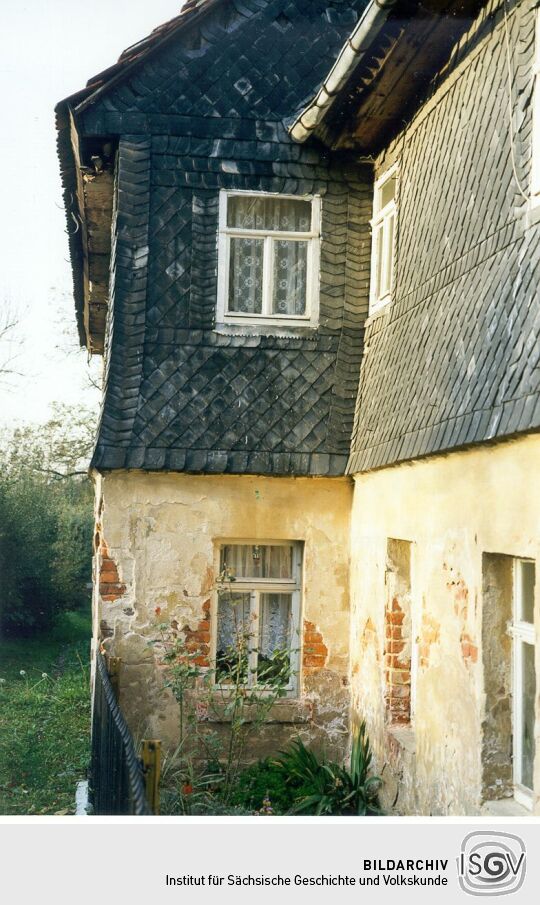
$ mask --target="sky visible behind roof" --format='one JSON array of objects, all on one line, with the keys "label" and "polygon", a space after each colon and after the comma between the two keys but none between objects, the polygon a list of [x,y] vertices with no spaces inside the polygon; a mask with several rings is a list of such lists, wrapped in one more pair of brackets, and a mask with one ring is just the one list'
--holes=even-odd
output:
[{"label": "sky visible behind roof", "polygon": [[[154,27],[178,14],[182,0],[34,0],[4,0],[2,5],[3,45],[0,66],[0,108],[3,114],[0,135],[0,193],[2,216],[0,220],[0,307],[15,311],[19,319],[17,342],[9,350],[4,342],[0,348],[0,366],[10,352],[18,355],[12,365],[23,375],[0,383],[0,430],[15,421],[46,421],[51,402],[98,406],[100,393],[89,384],[86,352],[78,348],[68,247],[56,145],[54,113],[55,103],[83,87],[89,78],[114,63],[123,49],[146,36]],[[94,376],[100,373],[101,359],[95,356],[91,370]]]}]

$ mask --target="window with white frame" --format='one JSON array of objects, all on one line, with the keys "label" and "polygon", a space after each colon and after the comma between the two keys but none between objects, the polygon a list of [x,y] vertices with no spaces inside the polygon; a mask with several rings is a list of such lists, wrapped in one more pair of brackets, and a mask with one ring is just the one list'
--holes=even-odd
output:
[{"label": "window with white frame", "polygon": [[215,650],[216,684],[226,687],[233,679],[234,671],[239,668],[246,686],[271,686],[277,683],[290,692],[296,691],[299,662],[302,555],[302,543],[272,542],[261,544],[254,542],[222,543],[220,550],[220,575],[218,585],[215,624]]},{"label": "window with white frame", "polygon": [[526,807],[532,807],[533,793],[533,776],[535,752],[535,713],[536,691],[534,619],[535,575],[535,564],[532,560],[522,559],[514,559],[514,567],[513,622],[511,628],[513,644],[513,769],[515,799]]},{"label": "window with white frame", "polygon": [[393,282],[394,258],[396,226],[396,204],[397,168],[395,165],[381,177],[375,184],[374,193],[373,218],[371,222],[372,232],[372,256],[370,294],[370,313],[374,312],[390,301]]},{"label": "window with white frame", "polygon": [[536,23],[535,21],[535,46],[533,68],[534,87],[533,92],[532,119],[531,178],[531,202],[535,205],[540,203],[540,7],[535,10]]},{"label": "window with white frame", "polygon": [[320,220],[320,198],[316,196],[294,196],[222,191],[220,195],[218,300],[217,323],[295,326],[316,326],[318,315]]}]

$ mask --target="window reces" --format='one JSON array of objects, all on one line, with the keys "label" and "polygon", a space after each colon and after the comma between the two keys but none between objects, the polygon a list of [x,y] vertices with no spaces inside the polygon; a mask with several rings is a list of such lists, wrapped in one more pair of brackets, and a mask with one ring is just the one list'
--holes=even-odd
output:
[{"label": "window reces", "polygon": [[395,167],[375,184],[372,226],[372,255],[370,313],[375,311],[390,300],[393,281],[393,273],[396,225],[396,198],[397,178]]},{"label": "window reces", "polygon": [[318,197],[302,198],[258,194],[222,192],[220,207],[219,275],[217,322],[242,324],[248,322],[261,324],[304,325],[315,325],[317,313],[320,201]]},{"label": "window reces", "polygon": [[220,550],[220,575],[217,600],[216,639],[216,683],[225,687],[239,679],[249,686],[271,686],[279,684],[289,691],[295,690],[298,669],[302,551],[301,544],[223,544]]},{"label": "window reces", "polygon": [[514,562],[514,616],[512,628],[513,646],[513,762],[515,799],[527,807],[532,807],[533,783],[533,774],[535,751],[535,707],[536,693],[534,615],[535,565],[533,561],[518,558]]}]

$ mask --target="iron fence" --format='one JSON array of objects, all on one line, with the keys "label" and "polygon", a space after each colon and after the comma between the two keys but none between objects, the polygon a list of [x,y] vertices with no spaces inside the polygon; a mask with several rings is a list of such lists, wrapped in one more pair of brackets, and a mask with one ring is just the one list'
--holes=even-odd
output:
[{"label": "iron fence", "polygon": [[137,756],[132,736],[117,701],[104,657],[99,651],[96,655],[96,665],[93,704],[91,762],[90,773],[90,801],[95,815],[127,815],[144,816],[153,814],[146,799],[145,778],[142,762]]}]

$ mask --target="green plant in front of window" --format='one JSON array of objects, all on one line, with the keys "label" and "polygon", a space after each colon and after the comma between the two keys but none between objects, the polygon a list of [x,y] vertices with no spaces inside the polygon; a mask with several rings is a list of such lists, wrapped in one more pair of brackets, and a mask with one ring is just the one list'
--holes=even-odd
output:
[{"label": "green plant in front of window", "polygon": [[355,816],[371,816],[380,815],[379,794],[383,779],[370,773],[372,753],[364,721],[353,737],[349,769],[335,762],[321,759],[304,745],[301,739],[295,739],[287,750],[281,753],[275,762],[288,778],[289,783],[299,789],[291,814],[312,814],[318,816],[346,815]]},{"label": "green plant in front of window", "polygon": [[[225,802],[229,801],[244,763],[246,747],[251,736],[258,731],[265,722],[277,701],[285,697],[291,682],[291,651],[276,649],[268,656],[263,657],[253,643],[257,631],[254,619],[235,618],[234,642],[218,654],[215,670],[210,682],[206,681],[208,709],[216,718],[226,721],[228,728],[225,758],[221,760],[222,777],[221,796]],[[226,566],[219,577],[221,591],[229,596],[228,602],[233,608],[238,602],[230,585],[235,580]],[[250,653],[256,656],[257,667],[249,667]],[[223,592],[227,583],[229,588]]]},{"label": "green plant in front of window", "polygon": [[[253,644],[256,633],[253,619],[246,620],[237,618],[231,644],[218,653],[214,667],[199,665],[200,652],[190,650],[183,633],[175,621],[156,623],[157,636],[151,643],[164,669],[164,687],[169,688],[179,706],[179,744],[175,752],[166,760],[164,781],[175,788],[175,811],[184,814],[211,813],[213,800],[220,812],[229,804],[239,775],[244,766],[246,747],[251,736],[259,731],[277,700],[285,696],[291,682],[291,651],[276,649],[268,656],[262,657]],[[220,576],[221,590],[224,582],[232,583],[235,579],[225,570]],[[226,589],[230,604],[235,605],[234,591]],[[209,731],[209,723],[220,725],[220,732]],[[255,654],[258,667],[250,667],[250,657]],[[155,612],[159,619],[162,610],[158,607]]]}]

